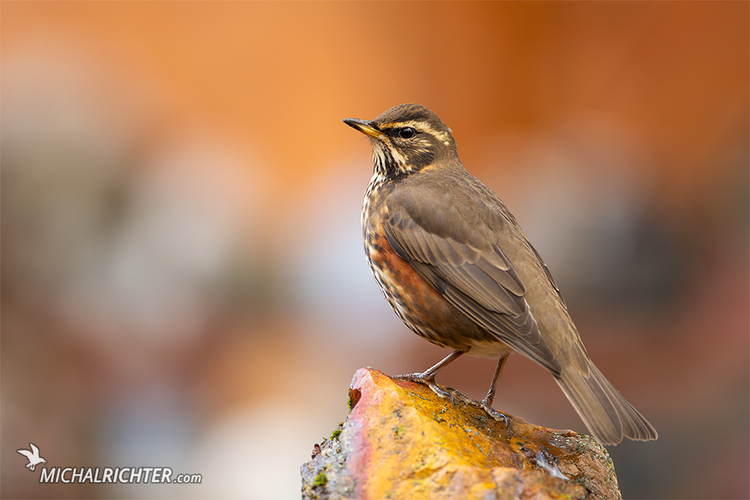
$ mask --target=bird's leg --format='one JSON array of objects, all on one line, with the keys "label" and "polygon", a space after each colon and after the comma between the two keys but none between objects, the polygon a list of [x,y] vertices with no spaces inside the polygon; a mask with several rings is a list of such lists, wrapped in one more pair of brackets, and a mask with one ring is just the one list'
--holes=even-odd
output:
[{"label": "bird's leg", "polygon": [[503,370],[505,364],[509,355],[510,354],[506,354],[499,359],[488,393],[480,403],[481,407],[491,416],[496,420],[500,420],[502,418],[505,422],[507,428],[508,425],[508,420],[506,416],[496,411],[492,406],[494,400],[496,389],[496,384],[499,377]]},{"label": "bird's leg", "polygon": [[429,388],[439,396],[450,400],[454,402],[453,396],[447,391],[439,386],[434,379],[438,372],[466,352],[467,351],[456,350],[439,362],[424,372],[398,376],[394,377],[396,379],[426,384]]}]

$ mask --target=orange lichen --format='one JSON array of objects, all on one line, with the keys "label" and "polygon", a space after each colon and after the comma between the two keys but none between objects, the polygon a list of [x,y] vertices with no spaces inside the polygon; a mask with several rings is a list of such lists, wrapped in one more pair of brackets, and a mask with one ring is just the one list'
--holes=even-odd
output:
[{"label": "orange lichen", "polygon": [[[507,415],[508,423],[492,419],[482,409],[467,403],[464,397],[456,392],[456,403],[443,399],[421,384],[393,379],[373,369],[361,369],[355,374],[350,390],[361,395],[354,404],[342,434],[351,450],[346,466],[354,481],[356,498],[486,498],[489,493],[492,498],[558,498],[585,499],[591,492],[574,481],[582,476],[586,467],[579,451],[579,436],[571,431],[556,431],[532,425],[517,417]],[[605,469],[601,498],[619,498],[614,471]]]}]

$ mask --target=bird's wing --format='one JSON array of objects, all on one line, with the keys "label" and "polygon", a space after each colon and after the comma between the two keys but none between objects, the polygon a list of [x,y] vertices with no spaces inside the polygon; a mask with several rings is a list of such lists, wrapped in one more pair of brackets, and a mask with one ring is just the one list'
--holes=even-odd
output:
[{"label": "bird's wing", "polygon": [[39,454],[39,450],[37,446],[32,443],[30,443],[30,447],[32,451],[35,455],[37,455]]},{"label": "bird's wing", "polygon": [[17,450],[18,453],[23,455],[24,456],[28,459],[31,460],[32,456],[33,458],[33,454],[31,451],[23,449],[19,449],[21,450]]},{"label": "bird's wing", "polygon": [[[428,230],[413,217],[409,202],[410,196],[389,202],[390,218],[384,222],[384,232],[389,243],[395,252],[404,259],[449,302],[485,329],[516,350],[541,364],[558,376],[561,371],[560,364],[542,337],[525,298],[526,290],[512,264],[498,244],[493,243],[480,249],[480,245],[459,241],[462,230],[448,227],[447,234],[438,235],[435,231]],[[433,218],[442,218],[445,214],[433,213]],[[452,238],[451,230],[457,238]],[[442,209],[433,207],[438,212]]]}]

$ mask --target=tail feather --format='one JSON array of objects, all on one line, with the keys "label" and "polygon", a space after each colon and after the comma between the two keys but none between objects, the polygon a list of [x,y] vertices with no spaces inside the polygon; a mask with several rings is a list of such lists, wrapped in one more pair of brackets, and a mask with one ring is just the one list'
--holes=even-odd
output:
[{"label": "tail feather", "polygon": [[556,380],[574,407],[592,435],[604,444],[614,445],[622,441],[623,436],[636,440],[644,441],[656,439],[658,435],[654,428],[612,385],[591,362],[588,377],[576,370],[563,370],[561,376]]}]

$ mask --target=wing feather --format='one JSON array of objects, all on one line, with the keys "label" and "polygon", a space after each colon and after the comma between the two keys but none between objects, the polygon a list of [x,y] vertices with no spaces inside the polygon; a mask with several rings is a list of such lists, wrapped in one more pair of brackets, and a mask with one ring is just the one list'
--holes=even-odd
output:
[{"label": "wing feather", "polygon": [[384,232],[389,243],[396,253],[410,263],[414,269],[453,305],[483,328],[513,348],[541,364],[558,376],[561,371],[560,364],[540,334],[537,324],[524,297],[526,290],[512,264],[499,246],[494,244],[484,250],[433,233],[423,228],[411,217],[405,208],[392,207],[391,216],[384,224]]}]

